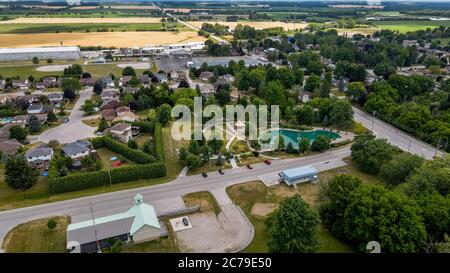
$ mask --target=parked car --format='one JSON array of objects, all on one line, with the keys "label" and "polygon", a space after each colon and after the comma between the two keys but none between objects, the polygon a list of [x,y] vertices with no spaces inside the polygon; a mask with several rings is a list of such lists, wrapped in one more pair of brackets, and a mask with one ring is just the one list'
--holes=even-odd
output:
[{"label": "parked car", "polygon": [[248,164],[245,166],[249,169],[253,169],[253,167],[249,164]]},{"label": "parked car", "polygon": [[202,176],[206,178],[208,176],[206,172],[202,172]]},{"label": "parked car", "polygon": [[218,171],[222,176],[224,173],[222,169],[219,169]]},{"label": "parked car", "polygon": [[69,118],[65,118],[63,122],[65,123],[69,122]]},{"label": "parked car", "polygon": [[188,226],[189,224],[189,222],[187,218],[185,216],[183,219],[182,217],[182,221],[184,225],[184,226]]},{"label": "parked car", "polygon": [[266,165],[271,165],[271,160],[264,160],[264,163],[268,164]]},{"label": "parked car", "polygon": [[253,155],[256,157],[258,157],[259,156],[259,152],[257,151],[253,151]]}]

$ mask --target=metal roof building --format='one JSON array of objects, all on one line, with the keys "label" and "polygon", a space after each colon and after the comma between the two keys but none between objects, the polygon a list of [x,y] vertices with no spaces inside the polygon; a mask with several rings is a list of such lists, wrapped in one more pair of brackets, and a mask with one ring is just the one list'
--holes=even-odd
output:
[{"label": "metal roof building", "polygon": [[306,165],[308,166],[304,166],[296,168],[285,170],[280,173],[280,175],[285,183],[289,185],[293,185],[309,181],[313,181],[313,182],[318,180],[319,171],[311,165]]},{"label": "metal roof building", "polygon": [[98,246],[104,248],[109,246],[108,239],[112,238],[119,239],[123,241],[127,241],[132,240],[137,243],[159,238],[161,231],[161,227],[153,206],[143,203],[143,198],[141,194],[136,194],[135,199],[135,205],[126,212],[93,219],[69,225],[67,229],[67,245],[68,249],[72,248],[78,243],[80,247],[80,252],[92,252],[97,250]]},{"label": "metal roof building", "polygon": [[42,59],[77,59],[81,57],[81,52],[79,47],[66,46],[62,46],[58,47],[44,47],[22,48],[0,48],[0,61],[12,61],[31,60],[35,57]]}]

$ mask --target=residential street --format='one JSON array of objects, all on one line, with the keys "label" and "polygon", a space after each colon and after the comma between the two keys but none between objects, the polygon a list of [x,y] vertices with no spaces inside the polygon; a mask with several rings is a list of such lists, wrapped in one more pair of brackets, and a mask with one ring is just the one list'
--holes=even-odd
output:
[{"label": "residential street", "polygon": [[89,201],[91,201],[93,207],[94,215],[98,217],[120,212],[128,209],[133,203],[133,196],[137,193],[143,194],[145,202],[154,206],[158,214],[162,213],[173,208],[175,201],[180,199],[180,197],[188,193],[203,191],[211,191],[220,204],[228,198],[224,189],[229,186],[243,182],[257,180],[259,176],[266,174],[277,173],[282,170],[300,166],[312,164],[321,170],[332,169],[343,164],[342,159],[350,155],[349,147],[345,147],[338,150],[330,151],[317,155],[306,157],[293,159],[273,161],[270,166],[263,163],[254,165],[254,169],[250,170],[244,167],[234,169],[226,170],[225,175],[221,175],[216,172],[208,173],[208,178],[204,178],[200,175],[180,177],[173,181],[168,183],[147,187],[133,189],[109,193],[52,203],[36,206],[0,212],[0,243],[8,231],[15,226],[21,223],[32,220],[57,215],[68,215],[72,217],[72,221],[78,221],[85,220],[90,218],[90,212]]},{"label": "residential street", "polygon": [[79,140],[84,139],[95,136],[94,135],[96,128],[87,125],[82,122],[83,114],[80,108],[86,100],[90,99],[93,93],[93,89],[94,88],[90,87],[80,92],[80,96],[73,108],[69,116],[69,122],[60,125],[54,128],[48,130],[42,133],[39,137],[39,141],[46,143],[52,140],[57,140],[61,143],[70,143]]}]

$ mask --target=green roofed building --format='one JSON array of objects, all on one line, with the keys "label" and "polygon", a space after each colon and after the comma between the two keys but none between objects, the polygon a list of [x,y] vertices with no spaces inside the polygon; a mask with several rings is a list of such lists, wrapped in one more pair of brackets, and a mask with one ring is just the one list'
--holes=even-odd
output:
[{"label": "green roofed building", "polygon": [[[161,236],[161,227],[153,206],[144,203],[142,195],[138,194],[135,197],[135,205],[126,212],[76,223],[69,225],[67,231],[67,249],[71,252],[80,252],[82,253],[98,251],[98,248],[108,248],[112,238],[128,242],[140,243],[156,239]],[[76,248],[79,244],[79,249]]]}]

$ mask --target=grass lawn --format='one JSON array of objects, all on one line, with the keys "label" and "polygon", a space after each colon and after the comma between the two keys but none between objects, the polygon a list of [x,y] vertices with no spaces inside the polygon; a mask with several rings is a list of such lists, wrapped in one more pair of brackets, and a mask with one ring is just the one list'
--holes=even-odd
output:
[{"label": "grass lawn", "polygon": [[70,222],[69,217],[52,217],[57,223],[56,229],[51,230],[47,228],[47,223],[50,218],[35,220],[17,226],[10,231],[5,238],[3,243],[2,248],[11,253],[64,253],[66,249],[66,232],[67,226]]},{"label": "grass lawn", "polygon": [[100,122],[101,121],[97,118],[92,118],[94,119],[86,119],[82,120],[83,123],[89,126],[93,127],[98,128],[98,126]]},{"label": "grass lawn", "polygon": [[410,21],[382,21],[376,22],[376,25],[381,28],[394,31],[398,31],[402,33],[411,32],[419,30],[425,30],[428,28],[432,28],[430,29],[436,28],[440,26],[444,26],[449,27],[450,25],[450,21],[436,21],[422,20],[424,21],[417,20],[414,20]]},{"label": "grass lawn", "polygon": [[[113,167],[112,164],[111,158],[114,157],[118,157],[120,156],[116,153],[115,153],[104,147],[100,148],[101,149],[96,150],[99,157],[102,163],[104,169],[112,169],[117,167]],[[122,164],[122,166],[131,165],[135,165],[137,164],[129,160],[126,160],[128,161],[124,164]]]},{"label": "grass lawn", "polygon": [[174,140],[171,136],[171,127],[170,125],[163,128],[162,129],[163,138],[164,142],[164,146],[165,160],[167,172],[167,178],[171,179],[175,179],[179,174],[184,167],[178,159],[177,154],[177,149],[180,149],[182,147],[187,147],[189,141],[178,141]]},{"label": "grass lawn", "polygon": [[219,205],[214,197],[210,192],[204,191],[202,192],[191,193],[183,196],[184,203],[185,203],[187,207],[194,206],[200,206],[200,212],[209,212],[213,211],[217,216],[219,214],[221,210]]},{"label": "grass lawn", "polygon": [[231,168],[231,164],[224,162],[226,163],[222,166],[217,166],[216,163],[216,159],[211,159],[208,165],[208,163],[207,163],[202,166],[198,168],[194,169],[188,171],[187,175],[194,175],[199,174],[203,172],[209,172],[218,171],[219,169],[226,170],[224,169],[229,169]]},{"label": "grass lawn", "polygon": [[243,153],[250,152],[250,150],[246,142],[242,140],[236,140],[238,139],[234,140],[230,146],[230,148],[231,152],[235,154],[239,154]]},{"label": "grass lawn", "polygon": [[[265,222],[266,217],[260,215],[256,215],[251,212],[255,204],[278,204],[284,199],[295,194],[300,194],[303,199],[314,209],[318,209],[320,202],[320,186],[317,184],[300,184],[297,189],[282,184],[268,188],[261,181],[254,181],[232,186],[227,189],[227,193],[236,205],[240,206],[253,225],[255,230],[255,235],[253,241],[243,252],[254,252],[261,253],[268,252]],[[321,246],[317,252],[324,253],[343,253],[352,252],[349,247],[335,238],[327,231],[325,227],[320,225],[317,233]],[[329,180],[330,176],[322,176],[321,172],[321,178]]]},{"label": "grass lawn", "polygon": [[134,139],[137,143],[139,148],[142,148],[143,145],[151,139],[151,134],[147,133],[140,133],[139,136]]},{"label": "grass lawn", "polygon": [[176,244],[172,238],[168,237],[169,238],[162,238],[155,240],[138,244],[128,247],[124,247],[121,252],[122,253],[175,253],[179,252],[179,250]]}]

